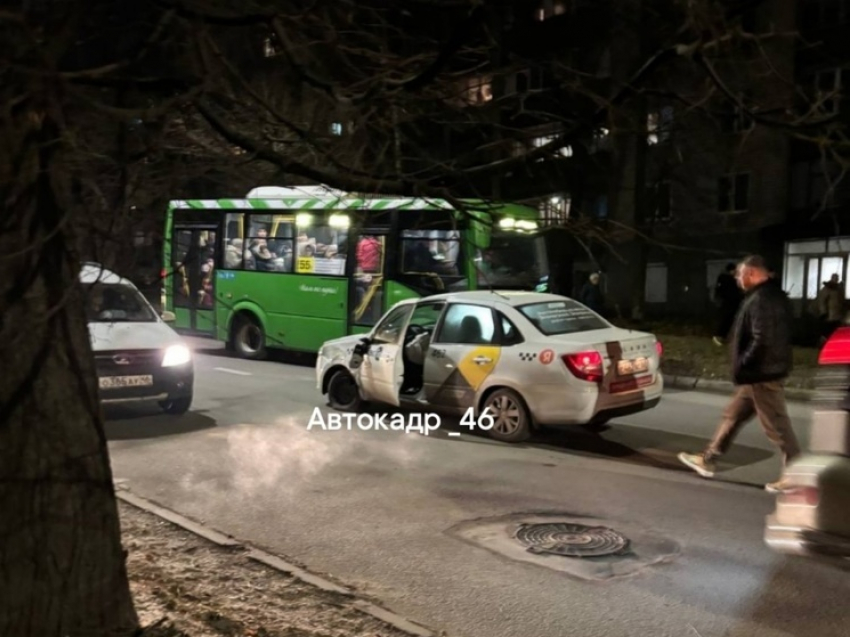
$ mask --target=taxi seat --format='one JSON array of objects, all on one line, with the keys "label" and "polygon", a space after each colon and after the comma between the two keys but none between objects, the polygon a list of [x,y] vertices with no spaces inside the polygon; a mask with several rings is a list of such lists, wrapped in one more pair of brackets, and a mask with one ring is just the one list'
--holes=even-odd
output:
[{"label": "taxi seat", "polygon": [[468,315],[462,319],[458,335],[458,340],[460,343],[473,344],[479,344],[484,342],[483,336],[483,332],[480,320],[475,315]]}]

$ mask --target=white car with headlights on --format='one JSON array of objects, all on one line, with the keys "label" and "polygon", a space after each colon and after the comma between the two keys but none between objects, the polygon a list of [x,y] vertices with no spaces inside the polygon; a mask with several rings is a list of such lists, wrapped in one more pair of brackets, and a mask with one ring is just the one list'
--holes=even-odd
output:
[{"label": "white car with headlights on", "polygon": [[194,367],[190,350],[184,341],[166,322],[175,318],[168,311],[161,318],[132,282],[95,264],[90,263],[83,266],[80,276],[87,302],[88,324],[98,377],[100,397],[103,403],[150,401],[157,402],[165,412],[178,415],[186,413],[191,407],[193,396]]},{"label": "white car with headlights on", "polygon": [[600,425],[609,419],[654,408],[662,398],[663,380],[660,370],[661,345],[653,334],[618,328],[579,302],[559,295],[527,292],[474,291],[445,294],[399,302],[385,314],[369,334],[350,336],[326,342],[319,353],[316,367],[318,387],[335,409],[356,410],[363,400],[399,406],[403,404],[466,415],[472,407],[478,424],[489,422],[480,416],[486,412],[494,420],[488,434],[495,439],[511,442],[525,440],[536,426]]}]

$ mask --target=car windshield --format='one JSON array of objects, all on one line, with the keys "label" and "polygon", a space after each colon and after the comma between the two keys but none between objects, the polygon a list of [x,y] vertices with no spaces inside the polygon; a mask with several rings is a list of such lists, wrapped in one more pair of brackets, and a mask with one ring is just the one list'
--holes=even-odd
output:
[{"label": "car windshield", "polygon": [[541,332],[545,335],[559,335],[603,329],[610,327],[609,323],[594,313],[587,307],[571,299],[565,299],[556,301],[523,305],[517,308]]},{"label": "car windshield", "polygon": [[533,290],[548,272],[544,240],[543,237],[518,234],[494,234],[488,248],[477,252],[475,263],[479,288],[493,288],[511,290]]},{"label": "car windshield", "polygon": [[146,301],[136,289],[126,284],[111,284],[97,283],[88,287],[87,292],[87,314],[89,322],[156,322],[156,316]]}]

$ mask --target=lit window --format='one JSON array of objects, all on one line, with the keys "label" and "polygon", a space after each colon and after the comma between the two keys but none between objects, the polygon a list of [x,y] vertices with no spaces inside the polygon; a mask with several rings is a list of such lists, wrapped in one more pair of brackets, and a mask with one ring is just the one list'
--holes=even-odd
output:
[{"label": "lit window", "polygon": [[547,224],[552,224],[565,223],[568,219],[570,214],[571,198],[559,195],[554,195],[540,202],[538,206],[542,221]]},{"label": "lit window", "polygon": [[673,108],[668,106],[649,113],[647,117],[647,144],[652,145],[664,142],[669,140],[670,136],[673,119]]},{"label": "lit window", "polygon": [[492,79],[488,76],[476,76],[468,79],[464,91],[464,101],[468,104],[473,105],[486,103],[492,101],[493,97],[492,86]]},{"label": "lit window", "polygon": [[563,0],[542,0],[535,12],[535,16],[536,20],[541,22],[553,17],[566,14],[566,2]]},{"label": "lit window", "polygon": [[267,37],[264,42],[263,52],[265,57],[273,57],[279,54],[280,52],[274,37]]},{"label": "lit window", "polygon": [[[532,139],[532,145],[534,149],[540,148],[555,141],[559,136],[555,134],[540,136]],[[554,152],[557,156],[564,157],[571,157],[573,154],[573,149],[569,144],[560,148]]]},{"label": "lit window", "polygon": [[330,126],[330,131],[332,135],[337,136],[341,136],[343,133],[343,124],[339,122],[333,122]]}]

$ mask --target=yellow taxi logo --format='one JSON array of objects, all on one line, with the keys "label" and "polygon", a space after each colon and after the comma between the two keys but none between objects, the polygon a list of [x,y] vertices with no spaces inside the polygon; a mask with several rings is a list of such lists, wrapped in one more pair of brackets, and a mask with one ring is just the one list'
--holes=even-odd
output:
[{"label": "yellow taxi logo", "polygon": [[482,346],[474,349],[459,362],[457,368],[465,380],[473,390],[477,390],[493,370],[498,362],[500,356],[501,348],[492,346]]}]

